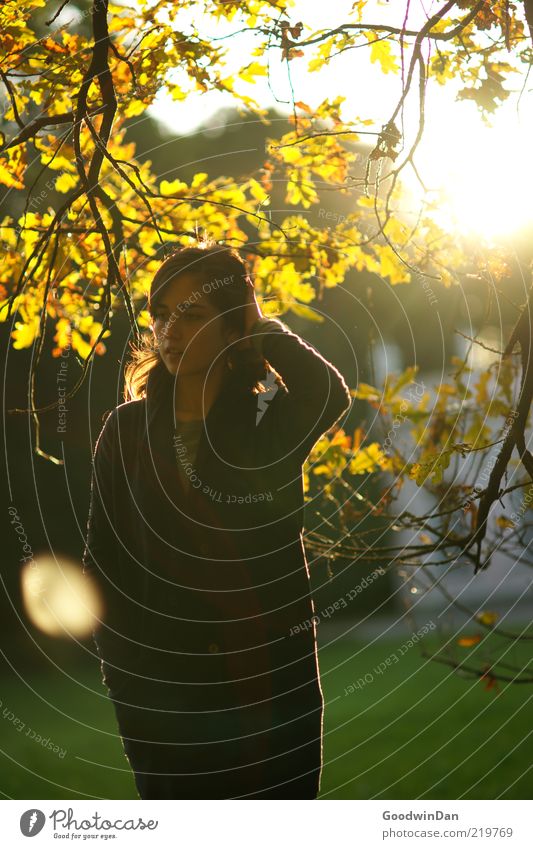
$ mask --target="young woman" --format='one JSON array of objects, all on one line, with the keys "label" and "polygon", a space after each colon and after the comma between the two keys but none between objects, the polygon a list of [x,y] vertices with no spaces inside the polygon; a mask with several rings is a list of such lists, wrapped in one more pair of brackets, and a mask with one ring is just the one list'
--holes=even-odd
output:
[{"label": "young woman", "polygon": [[135,353],[125,372],[127,398],[107,416],[94,451],[91,502],[83,564],[99,584],[106,612],[93,633],[124,746],[141,798],[212,799],[241,798],[317,798],[321,777],[323,700],[318,668],[313,605],[302,538],[304,504],[302,466],[315,442],[348,408],[352,397],[340,373],[280,320],[263,318],[244,262],[235,250],[218,246],[180,248],[163,262],[153,279],[149,299],[153,343]]}]

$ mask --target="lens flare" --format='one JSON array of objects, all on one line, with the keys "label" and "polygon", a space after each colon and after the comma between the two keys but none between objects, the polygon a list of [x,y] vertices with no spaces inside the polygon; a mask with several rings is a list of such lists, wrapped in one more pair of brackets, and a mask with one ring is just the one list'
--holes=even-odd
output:
[{"label": "lens flare", "polygon": [[83,573],[78,565],[64,558],[58,562],[52,557],[42,556],[25,565],[21,573],[21,586],[23,603],[27,616],[34,625],[46,634],[56,637],[85,637],[89,635],[102,615],[102,605],[96,585],[89,575]]}]

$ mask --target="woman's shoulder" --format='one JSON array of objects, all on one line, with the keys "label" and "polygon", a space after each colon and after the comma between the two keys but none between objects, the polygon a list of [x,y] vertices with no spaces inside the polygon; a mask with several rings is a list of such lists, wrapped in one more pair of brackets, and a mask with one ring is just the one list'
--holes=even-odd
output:
[{"label": "woman's shoulder", "polygon": [[111,462],[117,450],[123,456],[135,453],[139,440],[139,432],[144,418],[143,411],[145,403],[144,399],[140,399],[122,403],[112,408],[102,415],[102,423],[95,447],[94,456],[98,454],[108,458]]},{"label": "woman's shoulder", "polygon": [[138,421],[144,410],[146,403],[146,399],[142,398],[121,403],[104,413],[102,418],[103,426],[113,427],[117,424],[120,426],[133,424],[133,422]]}]

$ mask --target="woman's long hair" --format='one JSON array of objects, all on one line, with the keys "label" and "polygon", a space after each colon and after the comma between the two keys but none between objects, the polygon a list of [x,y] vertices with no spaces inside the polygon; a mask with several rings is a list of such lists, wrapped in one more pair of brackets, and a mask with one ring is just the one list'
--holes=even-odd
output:
[{"label": "woman's long hair", "polygon": [[[245,312],[243,308],[247,298],[247,286],[246,279],[249,275],[245,262],[235,249],[214,244],[199,245],[179,248],[164,260],[154,276],[151,285],[148,304],[149,312],[153,316],[157,300],[170,280],[183,273],[196,277],[201,287],[208,284],[205,294],[222,315],[228,329],[237,331],[239,338],[244,337],[245,321]],[[145,397],[148,378],[152,371],[157,370],[163,376],[168,372],[161,358],[154,335],[150,333],[145,335],[140,346],[131,345],[131,356],[125,368],[124,397],[126,401]],[[255,393],[266,391],[264,384],[267,370],[267,361],[252,348],[239,349],[231,346],[228,355],[229,365],[244,387]],[[276,382],[280,383],[280,377],[274,372]]]}]

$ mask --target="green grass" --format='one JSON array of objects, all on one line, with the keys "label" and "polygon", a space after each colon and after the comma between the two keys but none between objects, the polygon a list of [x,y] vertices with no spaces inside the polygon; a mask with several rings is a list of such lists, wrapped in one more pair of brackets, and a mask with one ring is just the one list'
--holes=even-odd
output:
[{"label": "green grass", "polygon": [[[531,798],[531,702],[533,691],[532,685],[499,685],[499,689],[486,689],[483,681],[458,677],[449,667],[422,659],[416,646],[408,651],[400,659],[355,692],[345,694],[346,688],[398,651],[406,638],[366,646],[346,641],[320,649],[320,665],[326,708],[324,726],[324,766],[322,776],[321,799],[383,799]],[[46,673],[5,674],[1,682],[2,778],[0,789],[6,797],[21,799],[138,798],[133,779],[117,730],[113,709],[100,680],[98,662],[75,669],[64,664]],[[529,646],[512,646],[504,661],[524,665],[532,652]],[[29,728],[67,751],[63,758],[26,736]],[[468,660],[487,655],[487,640]],[[20,732],[4,711],[13,713],[24,727]],[[510,645],[501,641],[492,643],[504,650]],[[458,649],[466,660],[471,650]]]},{"label": "green grass", "polygon": [[[336,647],[324,648],[320,654],[321,677],[326,705],[324,728],[324,763],[320,797],[327,799],[430,799],[531,798],[533,778],[531,771],[531,718],[533,685],[498,682],[498,688],[487,689],[485,680],[461,677],[448,666],[421,657],[419,649],[411,648],[382,674],[372,674],[375,667],[394,653],[406,642],[404,637],[393,643],[377,643],[367,648],[344,642]],[[456,654],[466,665],[478,667],[482,658],[501,657],[503,661],[523,668],[528,660],[531,669],[531,644],[509,646],[509,642],[493,638],[485,641],[474,649],[456,648]],[[374,675],[372,681],[346,694],[349,684],[365,677],[366,672]],[[425,649],[436,652],[437,644],[426,638]],[[495,656],[489,653],[488,646],[495,649]]]}]

